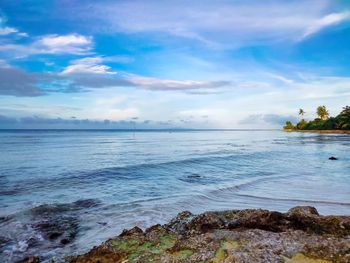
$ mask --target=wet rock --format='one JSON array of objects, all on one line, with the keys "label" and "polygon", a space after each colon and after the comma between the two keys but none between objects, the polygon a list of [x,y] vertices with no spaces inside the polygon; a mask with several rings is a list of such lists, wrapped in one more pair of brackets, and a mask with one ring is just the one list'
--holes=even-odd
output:
[{"label": "wet rock", "polygon": [[145,233],[145,237],[149,240],[155,242],[159,242],[159,238],[160,236],[164,236],[170,232],[164,227],[159,224],[156,225],[149,227],[151,228],[146,229]]},{"label": "wet rock", "polygon": [[210,231],[214,229],[220,229],[224,228],[225,224],[224,220],[216,213],[214,212],[206,212],[206,213],[199,215],[195,217],[189,222],[186,225],[186,230],[187,228],[190,233],[201,233]]},{"label": "wet rock", "polygon": [[38,239],[34,237],[30,237],[26,242],[27,243],[29,248],[31,247],[35,247],[39,245],[40,241]]},{"label": "wet rock", "polygon": [[298,206],[293,208],[292,208],[287,212],[287,216],[292,217],[297,217],[314,216],[319,216],[319,214],[316,208],[309,206]]},{"label": "wet rock", "polygon": [[100,201],[99,201],[95,199],[81,199],[83,200],[79,200],[72,203],[73,207],[75,207],[77,209],[90,208],[98,206],[101,204]]},{"label": "wet rock", "polygon": [[120,235],[122,237],[127,236],[129,237],[142,235],[143,234],[143,230],[136,226],[134,227],[133,228],[128,230],[129,229],[124,229]]},{"label": "wet rock", "polygon": [[29,209],[29,213],[34,216],[42,216],[55,214],[67,212],[71,211],[75,211],[85,209],[91,208],[100,205],[100,201],[93,199],[81,199],[83,200],[79,200],[72,203],[52,204],[45,204]]},{"label": "wet rock", "polygon": [[330,234],[338,236],[345,236],[350,234],[350,217],[340,216],[320,216],[315,208],[311,207],[296,207],[289,210],[286,214],[291,228],[297,229],[318,234]]},{"label": "wet rock", "polygon": [[4,223],[10,220],[12,218],[9,216],[0,216],[0,223]]},{"label": "wet rock", "polygon": [[265,262],[274,263],[287,262],[294,263],[298,262],[319,263],[337,262],[344,263],[350,262],[350,216],[320,216],[314,207],[295,207],[284,213],[258,209],[235,210],[218,212],[208,212],[195,216],[187,211],[181,213],[168,224],[152,226],[144,231],[136,227],[132,229],[123,231],[121,235],[108,241],[84,255],[71,258],[71,262],[101,262],[108,263],[137,262],[141,263],[146,262],[203,262],[212,263],[227,262],[258,263]]},{"label": "wet rock", "polygon": [[197,178],[201,178],[201,176],[199,175],[191,175],[187,176],[187,178],[196,179]]},{"label": "wet rock", "polygon": [[42,221],[33,224],[32,226],[43,234],[46,239],[57,242],[59,244],[65,245],[73,241],[76,236],[78,232],[78,223],[77,218],[73,217],[57,217],[53,218],[47,218]]},{"label": "wet rock", "polygon": [[33,208],[28,211],[29,214],[32,218],[33,223],[30,225],[35,229],[40,231],[43,236],[53,247],[57,247],[64,246],[72,242],[75,238],[79,230],[79,211],[83,209],[87,209],[95,207],[101,204],[99,201],[94,199],[83,199],[71,203],[57,204],[44,204]]},{"label": "wet rock", "polygon": [[18,261],[16,262],[18,263],[38,263],[40,262],[39,258],[35,256],[30,256],[32,257],[28,257],[22,260]]},{"label": "wet rock", "polygon": [[0,249],[5,246],[11,242],[11,239],[7,237],[3,236],[0,236]]},{"label": "wet rock", "polygon": [[332,156],[328,158],[330,159],[328,160],[337,160],[339,159],[333,156]]},{"label": "wet rock", "polygon": [[194,215],[190,212],[188,211],[184,211],[180,213],[166,225],[169,229],[174,231],[177,232],[182,232],[186,231],[186,223],[188,223],[193,216]]},{"label": "wet rock", "polygon": [[265,210],[258,209],[256,210],[244,210],[240,211],[237,215],[239,219],[237,221],[235,228],[241,227],[242,228],[259,229],[277,232],[283,231],[286,222],[285,217],[282,213]]},{"label": "wet rock", "polygon": [[[116,263],[121,263],[126,258],[126,254],[120,253],[116,253],[105,246],[99,246],[101,247],[96,247],[94,248],[84,256],[72,257],[69,262],[76,263],[109,263],[107,262]],[[124,261],[125,263],[129,261]]]}]

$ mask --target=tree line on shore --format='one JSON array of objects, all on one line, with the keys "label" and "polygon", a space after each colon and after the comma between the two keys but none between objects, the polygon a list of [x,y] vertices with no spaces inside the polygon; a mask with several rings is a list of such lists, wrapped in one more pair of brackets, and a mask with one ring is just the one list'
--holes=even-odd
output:
[{"label": "tree line on shore", "polygon": [[[330,117],[327,108],[324,106],[318,106],[316,112],[317,116],[318,117],[311,121],[306,121],[303,117],[295,126],[291,121],[287,121],[283,128],[286,130],[350,130],[350,106],[345,106],[342,110],[338,115],[334,117]],[[299,115],[304,117],[305,112],[303,109],[299,109]]]}]

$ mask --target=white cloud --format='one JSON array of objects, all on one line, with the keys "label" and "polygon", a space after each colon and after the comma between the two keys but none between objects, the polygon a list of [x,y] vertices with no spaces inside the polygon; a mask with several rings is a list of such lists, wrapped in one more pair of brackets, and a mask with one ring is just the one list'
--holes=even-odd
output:
[{"label": "white cloud", "polygon": [[15,28],[11,27],[0,27],[0,36],[7,35],[12,33],[16,33],[19,31]]},{"label": "white cloud", "polygon": [[42,37],[32,45],[37,48],[39,52],[41,51],[44,53],[58,53],[79,54],[83,54],[89,52],[92,48],[92,38],[81,35],[75,34],[68,35],[48,35]]},{"label": "white cloud", "polygon": [[71,64],[64,69],[61,74],[65,75],[70,74],[84,74],[88,73],[95,74],[114,74],[118,73],[114,71],[110,71],[111,67],[106,65],[100,64],[104,61],[102,57],[88,57],[86,58],[80,59],[72,61]]},{"label": "white cloud", "polygon": [[341,13],[332,13],[325,16],[319,19],[314,21],[314,23],[309,26],[306,30],[302,37],[302,39],[316,33],[324,28],[329,26],[338,24],[345,20],[350,19],[350,12],[343,12]]},{"label": "white cloud", "polygon": [[229,86],[231,82],[225,81],[206,81],[184,80],[175,80],[161,79],[148,77],[136,76],[131,76],[128,80],[136,86],[143,87],[147,89],[158,90],[181,90],[181,91],[201,89],[215,89]]},{"label": "white cloud", "polygon": [[5,18],[0,16],[0,36],[6,36],[11,34],[15,34],[22,37],[27,36],[27,34],[23,32],[19,32],[19,30],[17,28],[11,27],[4,25],[6,24],[6,20]]},{"label": "white cloud", "polygon": [[[26,57],[31,55],[40,54],[65,54],[84,55],[88,55],[92,53],[93,44],[92,37],[85,36],[76,34],[72,34],[68,35],[48,35],[42,36],[33,42],[27,45],[21,44],[10,43],[1,45],[0,50],[6,56],[18,58]],[[19,33],[23,36],[27,36],[27,33]]]}]

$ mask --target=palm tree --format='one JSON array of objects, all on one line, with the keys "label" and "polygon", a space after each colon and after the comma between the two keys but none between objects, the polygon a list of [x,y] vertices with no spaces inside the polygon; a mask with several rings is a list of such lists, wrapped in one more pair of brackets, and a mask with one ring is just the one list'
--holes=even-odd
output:
[{"label": "palm tree", "polygon": [[301,107],[299,110],[299,115],[303,115],[302,116],[306,113],[305,112]]},{"label": "palm tree", "polygon": [[347,106],[343,107],[343,109],[341,113],[342,115],[346,115],[350,116],[350,106]]},{"label": "palm tree", "polygon": [[327,120],[329,116],[329,113],[325,106],[319,106],[317,109],[317,115],[318,115],[320,119],[325,120]]}]

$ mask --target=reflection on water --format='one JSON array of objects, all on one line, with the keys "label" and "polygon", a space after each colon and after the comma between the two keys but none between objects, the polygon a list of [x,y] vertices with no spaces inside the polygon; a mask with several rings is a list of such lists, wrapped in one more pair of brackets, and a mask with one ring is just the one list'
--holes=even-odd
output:
[{"label": "reflection on water", "polygon": [[[0,131],[0,138],[0,238],[0,260],[11,262],[31,254],[39,254],[46,258],[81,252],[117,234],[124,228],[136,225],[146,227],[152,224],[165,222],[182,210],[190,210],[195,213],[212,210],[251,208],[264,208],[285,211],[296,205],[313,205],[323,214],[350,214],[350,172],[350,135],[287,133],[276,131],[236,131],[136,132],[134,137],[133,132],[101,131]],[[331,156],[339,157],[338,161],[327,160]]]}]

